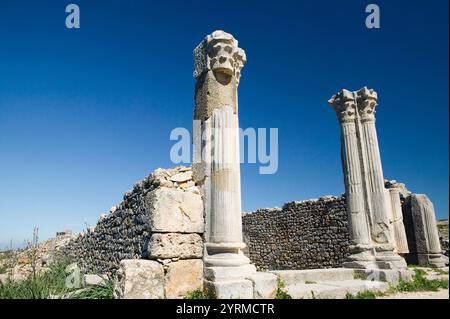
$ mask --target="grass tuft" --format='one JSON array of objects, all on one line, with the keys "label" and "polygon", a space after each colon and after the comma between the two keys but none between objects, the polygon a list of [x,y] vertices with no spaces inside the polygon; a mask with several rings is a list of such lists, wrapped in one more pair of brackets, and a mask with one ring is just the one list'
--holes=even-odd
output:
[{"label": "grass tuft", "polygon": [[277,280],[278,286],[276,294],[275,299],[292,299],[292,298],[284,288],[285,288],[285,284],[278,276]]},{"label": "grass tuft", "polygon": [[425,277],[426,273],[423,269],[414,269],[415,273],[412,281],[408,282],[402,279],[401,278],[397,286],[391,286],[387,293],[366,291],[361,292],[355,295],[347,292],[346,299],[374,299],[377,297],[384,296],[388,294],[393,294],[401,292],[408,292],[431,291],[437,291],[440,289],[448,289],[448,280],[440,279],[429,280]]},{"label": "grass tuft", "polygon": [[198,289],[188,292],[184,298],[185,299],[208,299],[206,291],[205,291],[201,289]]},{"label": "grass tuft", "polygon": [[102,283],[102,284],[91,287],[86,289],[79,293],[74,294],[69,298],[72,299],[113,299],[113,296],[114,284],[111,280],[107,280]]},{"label": "grass tuft", "polygon": [[361,291],[363,292],[359,292],[355,295],[348,293],[346,295],[346,299],[376,299],[377,296],[381,296],[380,295],[379,293],[375,293],[371,291]]},{"label": "grass tuft", "polygon": [[53,295],[62,294],[66,293],[70,291],[65,284],[66,274],[65,269],[66,265],[61,263],[52,265],[48,271],[41,274],[31,275],[23,281],[18,283],[17,282],[9,281],[2,285],[0,285],[0,299],[46,299]]}]

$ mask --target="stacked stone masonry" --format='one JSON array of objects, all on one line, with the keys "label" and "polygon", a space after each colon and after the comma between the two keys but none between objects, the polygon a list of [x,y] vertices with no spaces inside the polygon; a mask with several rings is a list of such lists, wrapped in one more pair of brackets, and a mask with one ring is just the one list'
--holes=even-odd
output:
[{"label": "stacked stone masonry", "polygon": [[[63,249],[62,253],[79,266],[84,273],[105,273],[119,280],[127,280],[127,274],[140,271],[135,267],[154,269],[156,274],[147,280],[157,283],[155,287],[161,286],[147,297],[170,298],[180,298],[190,291],[202,287],[203,258],[203,242],[202,237],[204,229],[203,202],[198,189],[193,181],[191,167],[178,167],[173,169],[165,170],[159,169],[135,185],[133,189],[125,194],[123,202],[111,209],[109,214],[101,216],[96,226],[80,234]],[[116,297],[125,298],[136,296],[138,286],[129,282],[117,285],[123,289],[116,292]],[[190,275],[179,269],[190,269]],[[136,264],[138,259],[141,259],[140,264]]]},{"label": "stacked stone masonry", "polygon": [[286,203],[281,209],[260,209],[252,213],[243,215],[243,225],[244,239],[248,247],[248,254],[251,261],[258,267],[262,269],[276,270],[330,268],[341,267],[349,252],[349,237],[345,198],[343,197],[326,196],[316,200]]}]

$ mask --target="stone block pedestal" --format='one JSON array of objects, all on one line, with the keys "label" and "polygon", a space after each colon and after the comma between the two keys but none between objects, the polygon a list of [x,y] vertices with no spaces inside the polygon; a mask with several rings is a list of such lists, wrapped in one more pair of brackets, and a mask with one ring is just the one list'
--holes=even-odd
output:
[{"label": "stone block pedestal", "polygon": [[204,280],[204,287],[206,290],[209,297],[217,299],[253,299],[253,285],[251,281],[246,279],[236,279],[232,280],[228,280],[214,281]]},{"label": "stone block pedestal", "polygon": [[271,273],[256,272],[255,265],[246,265],[235,267],[205,267],[205,274],[204,287],[210,297],[220,299],[273,299],[275,296],[277,288],[277,276]]}]

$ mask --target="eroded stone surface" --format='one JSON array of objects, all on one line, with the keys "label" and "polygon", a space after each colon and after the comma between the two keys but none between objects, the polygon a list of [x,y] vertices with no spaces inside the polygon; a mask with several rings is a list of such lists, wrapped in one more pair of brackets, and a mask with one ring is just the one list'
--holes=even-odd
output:
[{"label": "eroded stone surface", "polygon": [[163,266],[156,261],[146,260],[122,260],[120,263],[120,267],[117,273],[117,281],[114,290],[114,299],[160,299],[164,298],[164,273]]},{"label": "eroded stone surface", "polygon": [[254,299],[274,299],[278,288],[277,276],[271,273],[257,272],[247,277],[253,284]]},{"label": "eroded stone surface", "polygon": [[416,263],[427,268],[429,266],[437,268],[445,267],[447,261],[443,257],[441,245],[440,246],[439,233],[437,227],[436,217],[433,204],[426,195],[420,194],[413,194],[405,200],[404,209],[404,213],[405,217],[408,221],[408,242],[410,254],[407,256],[411,263]]},{"label": "eroded stone surface", "polygon": [[254,295],[253,288],[253,284],[250,280],[244,279],[236,279],[238,280],[218,281],[213,282],[205,280],[204,283],[205,288],[210,296],[217,299],[253,299]]},{"label": "eroded stone surface", "polygon": [[203,202],[200,195],[185,191],[166,188],[159,188],[148,194],[148,200],[151,207],[149,209],[153,212],[150,217],[150,228],[152,232],[172,232],[195,233],[202,233],[204,229],[203,210]]},{"label": "eroded stone surface", "polygon": [[182,260],[168,264],[167,272],[165,280],[165,294],[166,298],[171,299],[181,298],[185,297],[188,293],[198,289],[202,290],[203,284],[203,261],[200,259],[195,259],[191,260]]},{"label": "eroded stone surface", "polygon": [[156,233],[151,236],[148,249],[150,258],[156,259],[158,258],[163,259],[174,258],[176,257],[182,259],[201,258],[203,254],[203,242],[201,237],[197,234],[163,233]]},{"label": "eroded stone surface", "polygon": [[94,286],[101,285],[105,284],[107,278],[106,276],[102,276],[95,274],[86,274],[83,276],[84,280],[84,286]]}]

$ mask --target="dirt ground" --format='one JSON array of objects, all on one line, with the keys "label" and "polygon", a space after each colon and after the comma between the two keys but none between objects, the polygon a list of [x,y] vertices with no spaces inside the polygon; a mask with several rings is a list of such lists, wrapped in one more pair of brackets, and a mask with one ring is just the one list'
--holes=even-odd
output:
[{"label": "dirt ground", "polygon": [[441,289],[438,291],[434,292],[430,291],[426,292],[413,292],[397,293],[392,295],[380,297],[377,297],[377,299],[449,299],[449,290],[447,289]]}]

